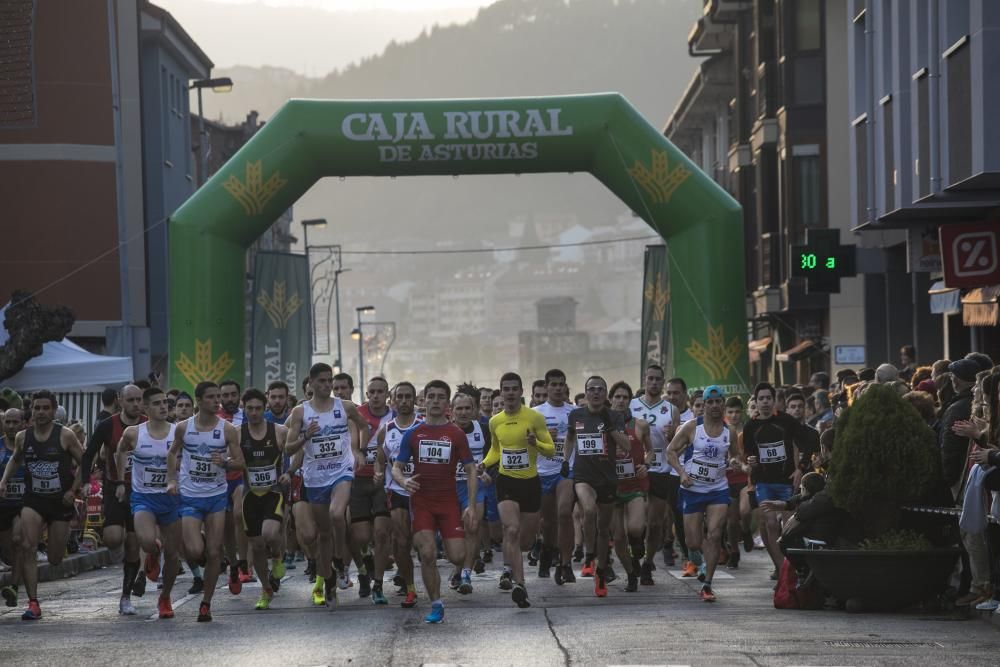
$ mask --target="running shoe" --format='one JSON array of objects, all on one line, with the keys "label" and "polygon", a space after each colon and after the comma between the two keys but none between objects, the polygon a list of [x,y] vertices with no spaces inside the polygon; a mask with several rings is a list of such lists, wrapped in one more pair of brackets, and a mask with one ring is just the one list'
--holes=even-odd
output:
[{"label": "running shoe", "polygon": [[501,576],[498,585],[498,589],[507,591],[511,590],[514,586],[511,573],[508,571],[504,571]]},{"label": "running shoe", "polygon": [[12,586],[7,585],[0,589],[0,594],[4,599],[7,607],[16,607],[18,602],[18,591]]},{"label": "running shoe", "polygon": [[416,606],[417,602],[417,594],[413,591],[408,591],[404,599],[401,603],[401,607],[406,608],[412,608]]},{"label": "running shoe", "polygon": [[342,590],[346,590],[351,587],[353,587],[353,582],[347,572],[345,572],[336,578],[337,587],[338,587]]},{"label": "running shoe", "polygon": [[316,579],[316,563],[314,559],[308,559],[306,568],[304,572],[307,576],[309,583],[314,583]]},{"label": "running shoe", "polygon": [[146,580],[145,576],[140,576],[137,574],[132,587],[132,594],[138,597],[143,597],[146,589]]},{"label": "running shoe", "polygon": [[276,578],[280,580],[285,576],[287,569],[294,569],[294,566],[288,568],[286,562],[279,558],[273,558],[271,565],[271,574]]},{"label": "running shoe", "polygon": [[129,598],[124,597],[120,599],[118,611],[119,615],[136,615],[136,611]]},{"label": "running shoe", "polygon": [[229,591],[233,595],[239,595],[242,590],[242,583],[238,565],[234,564],[230,566],[228,586]]},{"label": "running shoe", "polygon": [[681,577],[696,577],[698,573],[698,568],[694,563],[690,561],[686,561],[684,564]]},{"label": "running shoe", "polygon": [[526,589],[522,584],[517,584],[513,586],[511,597],[514,602],[518,607],[523,609],[531,607],[528,597]]},{"label": "running shoe", "polygon": [[160,596],[158,600],[158,615],[159,619],[170,619],[174,618],[174,610],[173,612],[171,601],[169,597]]},{"label": "running shoe", "polygon": [[700,582],[704,582],[707,576],[707,563],[703,562],[699,567],[698,565],[697,574],[697,578]]},{"label": "running shoe", "polygon": [[572,567],[569,563],[562,566],[563,572],[563,579],[564,583],[576,583],[576,578]]},{"label": "running shoe", "polygon": [[706,584],[702,588],[699,594],[701,600],[705,602],[712,602],[716,601],[716,597],[712,590],[711,586]]},{"label": "running shoe", "polygon": [[594,592],[596,597],[607,597],[607,583],[605,571],[597,570],[594,574]]},{"label": "running shoe", "polygon": [[605,570],[605,578],[607,583],[611,583],[615,581],[619,578],[612,567],[609,563]]},{"label": "running shoe", "polygon": [[754,548],[755,544],[752,532],[748,530],[742,532],[742,545],[745,552],[751,552]]},{"label": "running shoe", "polygon": [[565,583],[563,574],[564,570],[563,566],[560,564],[556,564],[554,567],[553,579],[556,584],[560,586]]},{"label": "running shoe", "polygon": [[444,604],[436,601],[432,606],[430,613],[424,618],[424,623],[435,624],[443,622],[444,618]]},{"label": "running shoe", "polygon": [[150,581],[155,582],[159,577],[161,568],[159,560],[161,545],[160,540],[156,540],[156,549],[154,553],[148,553],[145,558],[144,569],[146,578]]},{"label": "running shoe", "polygon": [[477,558],[474,563],[473,570],[476,574],[483,574],[486,568],[484,560],[481,558]]},{"label": "running shoe", "polygon": [[633,569],[633,572],[627,573],[627,584],[624,590],[627,592],[637,592],[639,585],[639,578]]},{"label": "running shoe", "polygon": [[272,597],[267,594],[266,592],[262,592],[261,595],[255,605],[255,610],[268,610]]},{"label": "running shoe", "polygon": [[23,613],[21,618],[26,621],[37,620],[41,619],[42,615],[39,604],[37,600],[29,600],[28,607]]},{"label": "running shoe", "polygon": [[250,569],[248,565],[244,560],[239,563],[239,579],[241,584],[246,583],[251,583],[257,580]]},{"label": "running shoe", "polygon": [[373,586],[371,597],[373,604],[378,605],[387,605],[388,601],[383,592],[382,586],[377,584],[378,585]]},{"label": "running shoe", "polygon": [[987,600],[976,605],[975,609],[979,611],[996,611],[1000,606],[1000,600],[995,598],[991,598]]},{"label": "running shoe", "polygon": [[450,578],[449,586],[453,590],[458,590],[461,584],[461,577],[460,573],[456,572]]},{"label": "running shoe", "polygon": [[368,553],[363,556],[363,562],[365,566],[366,572],[370,575],[375,572],[375,567],[374,558],[372,554]]},{"label": "running shoe", "polygon": [[740,561],[741,556],[738,550],[737,550],[730,553],[730,557],[727,563],[727,569],[738,569]]},{"label": "running shoe", "polygon": [[332,579],[324,582],[325,603],[327,607],[337,607],[338,603],[337,594],[337,583]]},{"label": "running shoe", "polygon": [[466,595],[472,593],[473,589],[471,579],[471,575],[463,573],[460,579],[460,583],[458,587],[457,587],[460,594]]},{"label": "running shoe", "polygon": [[371,581],[369,575],[367,574],[358,573],[358,594],[360,598],[365,598],[371,595]]},{"label": "running shoe", "polygon": [[584,563],[581,569],[581,577],[587,578],[595,576],[594,575],[595,570],[594,565],[593,558],[588,558]]},{"label": "running shoe", "polygon": [[202,577],[197,577],[197,576],[193,578],[192,586],[188,590],[188,594],[195,595],[201,593],[204,589],[204,582]]},{"label": "running shoe", "polygon": [[203,601],[199,607],[199,611],[197,619],[197,622],[212,622],[212,617],[210,607],[210,603]]},{"label": "running shoe", "polygon": [[663,547],[662,551],[665,567],[673,567],[676,565],[675,556],[673,548],[673,544],[672,543]]},{"label": "running shoe", "polygon": [[651,561],[647,561],[641,564],[639,578],[641,585],[647,586],[656,585],[652,575],[653,568]]},{"label": "running shoe", "polygon": [[275,593],[279,591],[281,584],[281,580],[275,576],[273,572],[268,575],[268,582],[272,591]]},{"label": "running shoe", "polygon": [[579,563],[583,560],[584,554],[582,545],[576,545],[575,549],[573,553],[573,559],[572,557],[573,562]]},{"label": "running shoe", "polygon": [[392,581],[395,586],[405,588],[405,581],[401,574],[395,574]]},{"label": "running shoe", "polygon": [[322,606],[326,604],[325,589],[325,583],[323,577],[317,575],[311,592],[312,604],[316,606]]},{"label": "running shoe", "polygon": [[483,551],[482,559],[484,563],[489,563],[493,562],[493,553],[492,549],[487,549]]}]

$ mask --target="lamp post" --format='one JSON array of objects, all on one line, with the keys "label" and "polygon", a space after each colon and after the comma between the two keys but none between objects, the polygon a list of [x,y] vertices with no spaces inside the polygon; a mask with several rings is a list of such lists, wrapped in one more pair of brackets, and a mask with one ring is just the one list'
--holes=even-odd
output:
[{"label": "lamp post", "polygon": [[[315,267],[311,265],[311,260],[309,254],[308,231],[310,227],[315,227],[319,229],[326,227],[327,222],[324,218],[302,220],[301,223],[303,230],[303,242],[304,254],[307,260],[307,266],[309,275],[311,308],[311,325],[312,353],[316,353],[318,349],[317,340],[317,301],[314,295],[316,295],[316,281],[314,278],[315,270],[326,260],[320,260]],[[339,246],[337,256],[339,257]],[[339,260],[337,265],[339,268]]]},{"label": "lamp post", "polygon": [[308,227],[315,227],[318,229],[326,228],[327,224],[327,220],[323,218],[319,218],[317,219],[312,219],[302,220],[301,224],[303,228],[304,240],[304,251],[308,259]]},{"label": "lamp post", "polygon": [[225,93],[230,92],[233,86],[233,80],[228,77],[194,80],[189,86],[189,90],[193,89],[197,90],[199,124],[199,173],[198,186],[202,185],[207,179],[207,154],[205,148],[206,135],[204,121],[202,98],[202,92],[203,88],[209,88],[218,93]]},{"label": "lamp post", "polygon": [[364,353],[363,346],[364,344],[362,332],[362,322],[361,318],[363,314],[370,313],[375,314],[375,306],[362,306],[356,308],[357,316],[357,329],[351,335],[356,337],[358,341],[359,363],[359,386],[363,398],[365,390],[364,371]]},{"label": "lamp post", "polygon": [[343,273],[352,270],[339,268],[335,271],[335,281],[334,285],[335,295],[336,320],[337,336],[337,353],[335,366],[338,373],[342,371],[343,364],[342,359],[341,332],[339,289],[339,276]]}]

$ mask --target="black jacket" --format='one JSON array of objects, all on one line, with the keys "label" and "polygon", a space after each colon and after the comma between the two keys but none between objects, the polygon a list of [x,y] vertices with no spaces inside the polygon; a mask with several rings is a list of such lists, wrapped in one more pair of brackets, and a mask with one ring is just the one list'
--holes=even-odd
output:
[{"label": "black jacket", "polygon": [[940,426],[939,442],[942,459],[942,466],[945,480],[949,486],[954,487],[962,478],[968,456],[969,444],[969,439],[961,436],[953,432],[951,427],[955,422],[970,419],[972,399],[972,387],[958,393],[951,402],[942,415]]}]

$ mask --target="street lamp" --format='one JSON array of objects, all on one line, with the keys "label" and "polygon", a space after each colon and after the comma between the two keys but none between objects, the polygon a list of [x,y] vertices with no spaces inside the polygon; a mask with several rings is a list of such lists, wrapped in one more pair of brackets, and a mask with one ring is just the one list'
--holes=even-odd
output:
[{"label": "street lamp", "polygon": [[308,231],[309,227],[315,227],[318,229],[326,228],[327,224],[327,220],[323,218],[319,218],[317,219],[310,219],[302,220],[301,223],[303,227],[304,241],[304,250],[308,258]]},{"label": "street lamp", "polygon": [[202,98],[202,90],[208,88],[217,93],[226,93],[232,91],[233,81],[228,77],[194,80],[189,86],[189,90],[196,88],[198,99],[199,133],[199,187],[207,180],[207,154],[205,150],[206,135],[204,121]]},{"label": "street lamp", "polygon": [[356,308],[357,316],[357,328],[352,333],[352,337],[356,337],[358,341],[359,359],[359,386],[363,398],[365,390],[364,371],[364,360],[362,326],[361,316],[364,314],[375,314],[375,306],[362,306]]},{"label": "street lamp", "polygon": [[340,307],[339,292],[339,276],[343,273],[352,270],[339,268],[335,270],[335,280],[334,284],[335,296],[336,320],[337,334],[337,355],[335,364],[338,373],[342,371],[342,356],[341,333]]}]

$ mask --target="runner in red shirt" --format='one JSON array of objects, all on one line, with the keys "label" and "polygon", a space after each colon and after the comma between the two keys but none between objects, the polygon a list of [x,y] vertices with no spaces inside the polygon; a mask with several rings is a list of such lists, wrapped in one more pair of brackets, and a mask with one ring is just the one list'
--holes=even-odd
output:
[{"label": "runner in red shirt", "polygon": [[625,421],[625,432],[630,444],[630,452],[616,451],[617,495],[612,523],[612,533],[616,552],[623,564],[632,566],[626,567],[628,580],[625,592],[638,592],[641,560],[645,554],[645,542],[647,505],[646,501],[650,484],[645,463],[647,454],[652,455],[652,446],[648,421],[631,417],[630,402],[633,396],[632,388],[622,380],[613,385],[610,392],[610,398],[613,410],[622,414]]},{"label": "runner in red shirt", "polygon": [[[433,380],[425,386],[425,422],[406,432],[400,444],[400,452],[393,465],[392,473],[397,483],[404,487],[410,495],[410,506],[413,540],[421,561],[421,574],[433,607],[425,622],[438,623],[443,621],[444,607],[440,597],[440,577],[436,562],[435,530],[440,532],[448,559],[456,566],[461,566],[465,559],[465,531],[458,501],[455,470],[459,462],[463,463],[468,481],[469,497],[475,498],[477,491],[476,467],[464,431],[455,424],[448,422],[445,409],[451,397],[450,387],[442,380]],[[465,524],[475,531],[479,526],[473,504],[465,512]],[[409,477],[404,476],[404,465],[413,461],[413,474]],[[471,575],[471,571],[464,570],[463,575]]]}]

